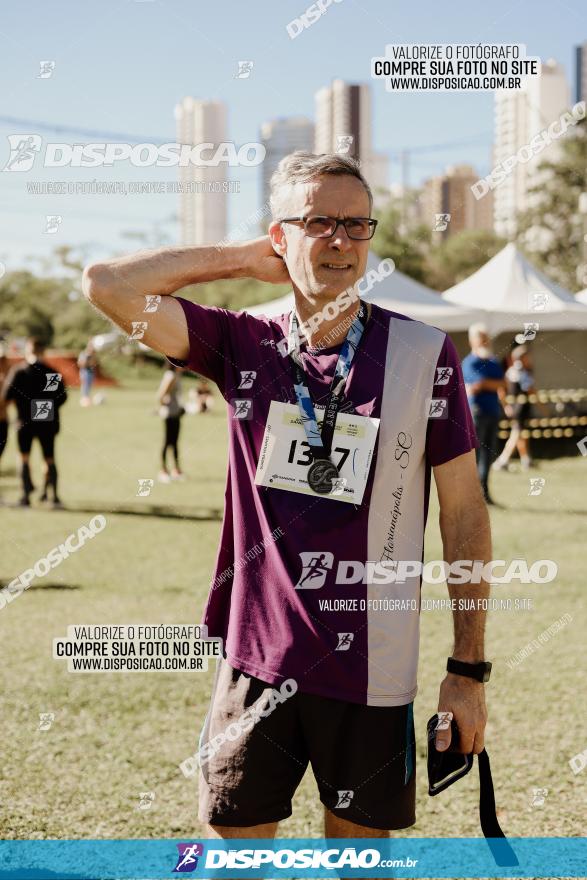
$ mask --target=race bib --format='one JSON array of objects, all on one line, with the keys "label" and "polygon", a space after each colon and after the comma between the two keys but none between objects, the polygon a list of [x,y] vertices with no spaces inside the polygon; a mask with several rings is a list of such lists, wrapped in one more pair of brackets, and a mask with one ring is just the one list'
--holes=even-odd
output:
[{"label": "race bib", "polygon": [[[262,486],[305,494],[332,500],[361,504],[371,465],[380,419],[339,412],[337,417],[330,459],[337,466],[340,477],[331,493],[319,496],[309,487],[307,477],[313,459],[297,405],[272,400],[265,430],[254,483]],[[321,428],[324,410],[316,409],[316,418]]]}]

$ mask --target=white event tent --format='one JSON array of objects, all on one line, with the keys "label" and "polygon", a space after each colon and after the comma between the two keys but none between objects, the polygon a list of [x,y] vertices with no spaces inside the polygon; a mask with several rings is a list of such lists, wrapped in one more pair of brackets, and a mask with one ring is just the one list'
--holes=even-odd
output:
[{"label": "white event tent", "polygon": [[566,289],[553,282],[537,269],[510,243],[471,276],[443,293],[442,297],[449,303],[483,310],[483,321],[494,338],[493,345],[497,356],[502,357],[510,348],[515,335],[524,333],[524,324],[538,324],[538,330],[533,341],[536,386],[543,389],[584,387],[587,373],[587,348],[585,334],[587,327],[587,304],[582,303]]},{"label": "white event tent", "polygon": [[442,298],[448,302],[464,307],[481,309],[485,312],[484,321],[493,335],[506,331],[523,332],[523,323],[538,322],[540,330],[581,330],[587,328],[587,306],[579,301],[566,289],[553,282],[531,264],[517,249],[514,243],[510,243],[472,275],[443,293]]},{"label": "white event tent", "polygon": [[[362,294],[362,298],[381,307],[429,324],[448,332],[466,331],[471,324],[482,319],[483,315],[475,309],[454,305],[444,301],[439,294],[395,269],[384,277],[382,270],[378,269],[382,262],[381,258],[371,251],[368,256],[367,269],[361,287],[365,289],[372,284],[369,290]],[[245,308],[249,314],[273,317],[292,310],[294,300],[293,291],[273,301]]]}]

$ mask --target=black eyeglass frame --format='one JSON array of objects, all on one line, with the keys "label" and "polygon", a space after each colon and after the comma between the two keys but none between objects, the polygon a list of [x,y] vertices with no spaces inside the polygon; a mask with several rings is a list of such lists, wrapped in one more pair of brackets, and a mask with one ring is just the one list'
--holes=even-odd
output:
[{"label": "black eyeglass frame", "polygon": [[[354,217],[340,218],[330,217],[326,215],[311,215],[303,217],[295,217],[283,218],[278,222],[285,223],[304,222],[304,232],[313,238],[330,238],[334,236],[338,229],[339,225],[343,225],[347,235],[351,240],[364,241],[372,239],[378,223],[376,219],[364,217]],[[334,228],[330,234],[314,236],[307,233],[307,222],[310,220],[328,220],[334,223]],[[358,221],[365,221],[369,224],[370,234],[367,238],[356,237],[350,234],[346,224]]]}]

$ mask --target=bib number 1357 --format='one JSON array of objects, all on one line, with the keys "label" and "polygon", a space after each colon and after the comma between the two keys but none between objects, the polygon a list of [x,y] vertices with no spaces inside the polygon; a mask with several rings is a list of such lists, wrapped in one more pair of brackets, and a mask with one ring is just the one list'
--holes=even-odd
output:
[{"label": "bib number 1357", "polygon": [[[313,461],[313,457],[310,450],[310,444],[306,441],[300,441],[294,438],[291,442],[287,462],[303,466],[309,466]],[[350,449],[337,446],[332,450],[331,457],[339,472],[340,473],[350,453]],[[340,460],[336,462],[335,453],[340,453]],[[296,453],[300,456],[296,460]]]}]

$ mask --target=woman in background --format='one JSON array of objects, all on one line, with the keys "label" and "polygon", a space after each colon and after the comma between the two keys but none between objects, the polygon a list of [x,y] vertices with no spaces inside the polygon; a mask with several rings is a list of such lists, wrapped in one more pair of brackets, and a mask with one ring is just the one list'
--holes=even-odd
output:
[{"label": "woman in background", "polygon": [[511,432],[502,452],[493,465],[496,470],[508,469],[510,459],[517,447],[522,467],[525,471],[532,466],[528,439],[522,436],[522,432],[531,414],[531,406],[528,397],[535,392],[531,358],[528,348],[523,344],[513,349],[510,356],[512,363],[507,369],[505,375],[507,386],[506,395],[516,398],[513,404],[504,403],[504,410],[507,417],[511,419]]},{"label": "woman in background", "polygon": [[[159,414],[164,421],[164,443],[162,451],[162,468],[159,474],[159,482],[169,483],[171,479],[180,480],[185,479],[179,464],[178,444],[180,429],[180,421],[185,411],[181,403],[181,375],[183,369],[167,363],[158,392]],[[167,464],[167,453],[170,448],[173,458],[174,466],[169,472]]]}]

